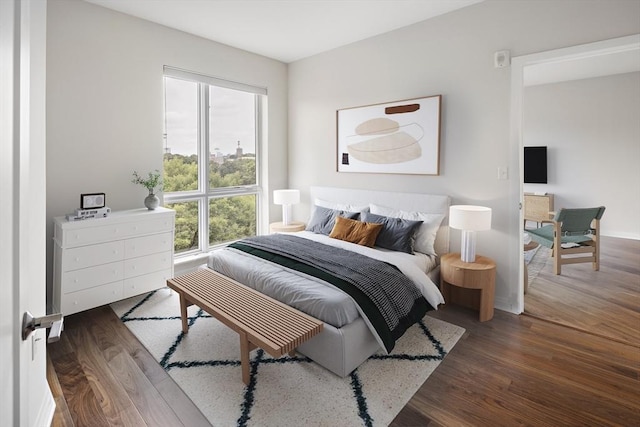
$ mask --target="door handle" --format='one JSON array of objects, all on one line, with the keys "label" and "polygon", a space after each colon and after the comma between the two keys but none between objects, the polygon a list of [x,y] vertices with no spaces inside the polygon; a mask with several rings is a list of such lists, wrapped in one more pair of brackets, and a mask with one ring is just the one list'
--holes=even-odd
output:
[{"label": "door handle", "polygon": [[23,314],[22,335],[22,339],[25,341],[34,330],[44,328],[51,328],[49,335],[47,339],[47,343],[59,341],[63,326],[63,317],[61,313],[52,314],[36,318],[28,311]]}]

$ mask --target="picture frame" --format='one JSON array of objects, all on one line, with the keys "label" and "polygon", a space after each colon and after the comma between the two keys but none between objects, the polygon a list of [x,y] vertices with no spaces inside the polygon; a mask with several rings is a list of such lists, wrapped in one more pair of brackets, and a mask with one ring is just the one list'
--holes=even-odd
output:
[{"label": "picture frame", "polygon": [[343,172],[439,175],[440,130],[441,122],[441,104],[442,94],[425,97],[337,110],[336,116],[337,128],[337,172]]},{"label": "picture frame", "polygon": [[80,195],[80,209],[87,209],[104,208],[106,204],[106,197],[105,193],[85,193]]}]

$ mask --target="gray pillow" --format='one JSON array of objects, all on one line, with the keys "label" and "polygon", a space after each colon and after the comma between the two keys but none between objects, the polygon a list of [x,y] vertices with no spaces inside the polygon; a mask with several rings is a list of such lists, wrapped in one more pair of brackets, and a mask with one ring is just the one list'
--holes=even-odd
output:
[{"label": "gray pillow", "polygon": [[362,215],[362,221],[367,222],[380,223],[384,225],[377,237],[375,245],[382,248],[413,254],[414,254],[414,248],[415,236],[423,221],[415,221],[398,218],[389,217],[373,214],[365,211]]},{"label": "gray pillow", "polygon": [[306,228],[306,230],[321,234],[328,235],[330,234],[335,224],[335,220],[336,216],[339,216],[351,219],[358,219],[360,212],[350,212],[325,208],[320,206],[316,206],[313,215]]}]

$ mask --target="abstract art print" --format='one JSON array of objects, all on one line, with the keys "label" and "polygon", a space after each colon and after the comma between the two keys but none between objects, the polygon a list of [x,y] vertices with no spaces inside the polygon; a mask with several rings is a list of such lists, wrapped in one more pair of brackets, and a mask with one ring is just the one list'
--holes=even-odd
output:
[{"label": "abstract art print", "polygon": [[337,110],[337,172],[385,173],[439,175],[439,154],[441,95],[345,109]]}]

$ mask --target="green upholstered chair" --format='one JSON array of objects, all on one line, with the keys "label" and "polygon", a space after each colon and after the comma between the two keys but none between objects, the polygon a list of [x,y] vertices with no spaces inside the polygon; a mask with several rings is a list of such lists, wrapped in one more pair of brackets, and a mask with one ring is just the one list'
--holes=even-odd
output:
[{"label": "green upholstered chair", "polygon": [[534,241],[553,249],[554,265],[554,271],[557,275],[561,274],[561,265],[567,264],[591,262],[594,270],[599,270],[600,253],[599,246],[600,221],[606,208],[605,207],[563,209],[559,210],[549,224],[539,228],[526,230]]}]

